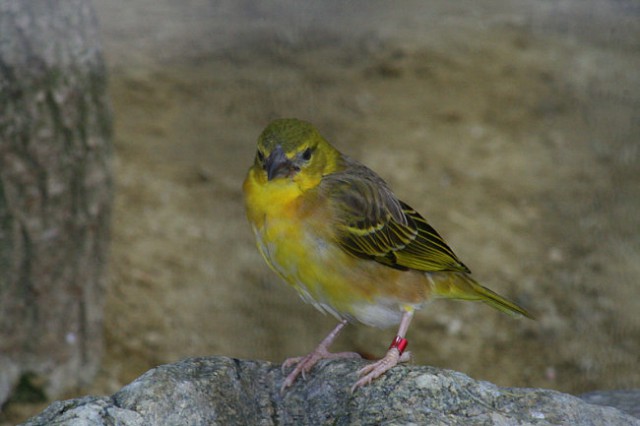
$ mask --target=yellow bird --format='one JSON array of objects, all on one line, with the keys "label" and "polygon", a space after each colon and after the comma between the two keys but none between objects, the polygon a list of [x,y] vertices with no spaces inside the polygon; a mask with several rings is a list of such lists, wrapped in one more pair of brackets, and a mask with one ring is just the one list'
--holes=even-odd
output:
[{"label": "yellow bird", "polygon": [[328,347],[348,322],[358,322],[380,328],[399,324],[397,335],[383,358],[361,369],[352,390],[369,383],[400,362],[408,360],[406,333],[415,310],[434,297],[480,301],[510,315],[532,317],[526,310],[476,282],[470,275],[470,271],[456,256],[443,239],[418,212],[397,198],[384,180],[369,168],[341,153],[326,141],[311,123],[295,119],[278,119],[269,124],[259,137],[255,159],[243,186],[247,215],[256,237],[258,249],[271,269],[296,290],[302,298],[320,310],[334,315],[340,322],[315,350],[305,357],[289,358],[282,367],[296,366],[283,383],[282,390],[292,385],[296,377],[309,371],[320,359],[359,356],[354,353],[330,353]]}]

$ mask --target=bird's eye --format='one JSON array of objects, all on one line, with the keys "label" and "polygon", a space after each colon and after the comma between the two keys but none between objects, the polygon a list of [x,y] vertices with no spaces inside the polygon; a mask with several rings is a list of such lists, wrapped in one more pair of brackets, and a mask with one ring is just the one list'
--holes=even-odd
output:
[{"label": "bird's eye", "polygon": [[304,151],[302,152],[301,157],[304,161],[306,161],[310,160],[312,153],[313,149],[312,148],[308,148]]},{"label": "bird's eye", "polygon": [[264,154],[260,151],[258,149],[256,156],[258,161],[261,163],[264,161]]}]

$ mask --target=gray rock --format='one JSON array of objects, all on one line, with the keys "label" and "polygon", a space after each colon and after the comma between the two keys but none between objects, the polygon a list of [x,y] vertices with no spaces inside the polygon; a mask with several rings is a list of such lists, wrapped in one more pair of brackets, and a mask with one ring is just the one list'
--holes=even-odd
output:
[{"label": "gray rock", "polygon": [[640,420],[610,407],[592,405],[576,397],[551,390],[502,388],[487,382],[476,381],[461,373],[424,366],[398,366],[370,385],[350,394],[350,387],[356,378],[355,372],[366,361],[350,360],[321,362],[306,379],[298,381],[282,395],[279,390],[283,377],[278,365],[260,361],[246,361],[221,357],[189,359],[152,369],[110,397],[89,397],[54,403],[39,415],[27,421],[25,425],[223,425],[240,424],[263,425],[370,425],[377,424],[505,425],[640,425]]},{"label": "gray rock", "polygon": [[640,418],[640,389],[632,389],[628,390],[595,391],[580,395],[580,398],[591,404],[615,407],[620,410],[635,417]]}]

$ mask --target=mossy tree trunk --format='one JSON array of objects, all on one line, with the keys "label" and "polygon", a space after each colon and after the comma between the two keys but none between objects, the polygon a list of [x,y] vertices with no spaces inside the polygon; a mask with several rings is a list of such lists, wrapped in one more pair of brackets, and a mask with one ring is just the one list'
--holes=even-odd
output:
[{"label": "mossy tree trunk", "polygon": [[90,380],[96,371],[102,351],[102,327],[106,256],[112,196],[111,151],[111,117],[106,91],[106,74],[94,11],[89,0],[1,0],[0,5],[0,404],[8,398],[20,380],[28,377],[50,397]]}]

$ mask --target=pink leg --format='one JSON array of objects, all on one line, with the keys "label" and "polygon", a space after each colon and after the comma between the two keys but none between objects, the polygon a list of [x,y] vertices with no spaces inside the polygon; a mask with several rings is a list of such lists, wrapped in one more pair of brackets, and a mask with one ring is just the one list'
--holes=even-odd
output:
[{"label": "pink leg", "polygon": [[410,358],[410,352],[403,352],[407,344],[405,336],[413,316],[413,311],[406,311],[403,315],[397,335],[386,354],[383,358],[373,363],[366,366],[358,371],[360,378],[351,389],[352,393],[358,388],[368,384],[399,363],[408,361]]},{"label": "pink leg", "polygon": [[295,369],[286,377],[281,388],[281,392],[292,385],[296,379],[301,374],[305,378],[305,373],[309,372],[314,365],[319,361],[323,359],[348,358],[358,358],[361,356],[354,352],[329,353],[328,349],[329,347],[345,325],[347,324],[347,320],[342,320],[325,338],[316,348],[316,349],[307,355],[302,357],[289,358],[284,361],[282,367],[284,374],[284,369],[292,365],[296,365]]}]

